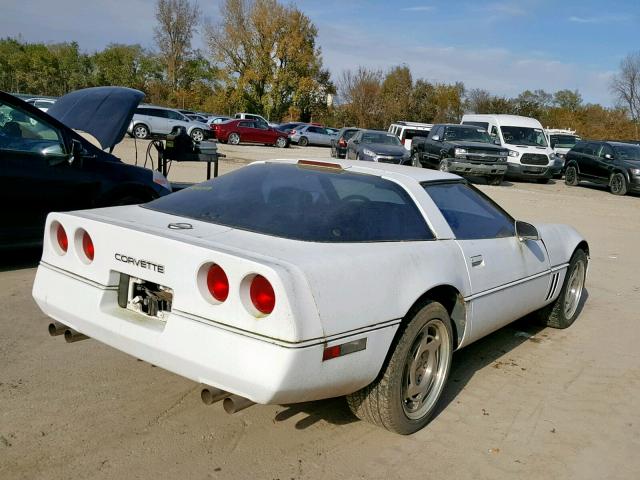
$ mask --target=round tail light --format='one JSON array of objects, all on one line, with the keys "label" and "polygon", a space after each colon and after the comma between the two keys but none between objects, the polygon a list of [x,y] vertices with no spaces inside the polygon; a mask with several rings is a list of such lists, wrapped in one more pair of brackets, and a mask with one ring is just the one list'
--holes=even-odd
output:
[{"label": "round tail light", "polygon": [[85,256],[91,262],[94,258],[95,252],[93,243],[91,238],[87,232],[83,232],[82,245]]},{"label": "round tail light", "polygon": [[227,275],[219,265],[215,264],[208,269],[207,276],[207,287],[211,295],[220,302],[223,302],[227,299],[229,291],[229,283]]},{"label": "round tail light", "polygon": [[68,238],[66,232],[61,224],[58,224],[56,230],[56,236],[58,244],[60,248],[63,252],[67,252],[68,248]]},{"label": "round tail light", "polygon": [[250,287],[250,297],[253,304],[258,311],[264,314],[269,314],[273,311],[275,304],[275,294],[272,286],[266,278],[260,275],[256,275],[252,281]]}]

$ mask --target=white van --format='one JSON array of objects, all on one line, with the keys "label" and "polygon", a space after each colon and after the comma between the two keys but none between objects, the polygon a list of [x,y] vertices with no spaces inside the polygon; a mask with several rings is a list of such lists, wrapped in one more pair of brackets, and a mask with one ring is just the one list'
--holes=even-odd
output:
[{"label": "white van", "polygon": [[538,120],[527,117],[513,115],[469,114],[463,116],[461,124],[478,126],[486,129],[499,145],[509,149],[507,176],[511,178],[521,178],[534,179],[541,183],[547,183],[552,176],[555,169],[560,169],[560,165],[556,166],[556,157],[548,142],[547,137],[542,126]]},{"label": "white van", "polygon": [[402,121],[397,121],[389,126],[388,131],[398,137],[406,150],[411,151],[412,140],[414,136],[419,136],[428,137],[431,129],[434,125],[425,123]]},{"label": "white van", "polygon": [[581,136],[577,135],[575,130],[565,129],[551,129],[547,128],[545,132],[547,135],[551,147],[557,155],[564,157],[568,152],[572,148],[581,140]]}]

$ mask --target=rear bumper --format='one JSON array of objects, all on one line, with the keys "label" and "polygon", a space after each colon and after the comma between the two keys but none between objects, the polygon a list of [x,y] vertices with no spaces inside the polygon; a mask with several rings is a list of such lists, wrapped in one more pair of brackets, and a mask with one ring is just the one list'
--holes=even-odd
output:
[{"label": "rear bumper", "polygon": [[548,165],[544,166],[530,165],[526,165],[514,163],[508,163],[507,176],[511,178],[551,178],[553,174],[552,167]]},{"label": "rear bumper", "polygon": [[[117,288],[99,285],[42,263],[38,269],[33,289],[33,297],[43,312],[54,319],[92,338],[131,355],[197,382],[212,386],[248,398],[257,403],[292,403],[315,400],[348,394],[369,384],[378,374],[399,323],[394,323],[375,330],[342,335],[334,340],[317,339],[299,344],[291,344],[241,331],[182,312],[172,311],[165,322],[118,307]],[[327,361],[322,361],[324,347],[348,342],[367,337],[367,349]]]},{"label": "rear bumper", "polygon": [[494,163],[490,164],[486,164],[467,162],[463,160],[451,159],[447,159],[447,161],[449,172],[464,175],[498,176],[503,175],[507,172],[507,163],[497,164]]}]

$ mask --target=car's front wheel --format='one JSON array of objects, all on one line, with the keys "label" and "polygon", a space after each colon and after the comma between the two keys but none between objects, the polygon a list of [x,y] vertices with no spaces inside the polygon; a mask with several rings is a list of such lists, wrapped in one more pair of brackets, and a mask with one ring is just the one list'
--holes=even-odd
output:
[{"label": "car's front wheel", "polygon": [[142,124],[138,124],[134,126],[133,131],[135,138],[140,139],[145,139],[149,137],[149,129],[144,125]]},{"label": "car's front wheel", "polygon": [[194,141],[199,142],[203,141],[204,139],[204,134],[202,130],[197,128],[193,129],[191,133],[191,137]]},{"label": "car's front wheel", "polygon": [[352,412],[361,419],[400,434],[411,434],[423,428],[429,422],[444,389],[451,365],[453,346],[452,328],[447,310],[439,302],[429,302],[416,312],[400,333],[399,339],[378,378],[370,385],[348,396],[347,401]]},{"label": "car's front wheel", "polygon": [[565,174],[565,184],[569,186],[574,186],[578,185],[579,181],[577,170],[575,166],[571,165],[572,166],[567,167]]},{"label": "car's front wheel", "polygon": [[618,195],[622,196],[626,194],[628,190],[628,186],[626,178],[621,172],[618,172],[613,174],[610,180],[610,190],[614,195]]},{"label": "car's front wheel", "polygon": [[489,177],[488,182],[490,185],[497,186],[501,185],[502,181],[503,181],[504,175],[494,175],[496,176]]},{"label": "car's front wheel", "polygon": [[275,143],[276,147],[280,148],[284,148],[286,147],[288,143],[286,138],[284,137],[278,137],[278,138]]},{"label": "car's front wheel", "polygon": [[439,170],[443,172],[449,172],[449,165],[447,160],[445,159],[441,159],[439,165]]},{"label": "car's front wheel", "polygon": [[570,261],[562,288],[558,296],[555,301],[538,311],[538,315],[543,323],[550,327],[562,329],[569,327],[575,320],[579,312],[579,308],[583,293],[585,282],[588,262],[588,258],[584,250],[578,248],[574,253]]},{"label": "car's front wheel", "polygon": [[417,152],[414,152],[411,157],[411,165],[414,167],[421,168],[422,166],[421,162],[420,161],[419,156]]}]

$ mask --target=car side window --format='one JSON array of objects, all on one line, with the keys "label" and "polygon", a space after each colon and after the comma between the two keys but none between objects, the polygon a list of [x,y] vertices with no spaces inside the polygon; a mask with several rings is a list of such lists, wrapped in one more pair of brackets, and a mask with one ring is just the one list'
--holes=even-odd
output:
[{"label": "car side window", "polygon": [[598,154],[598,156],[604,159],[606,155],[610,155],[609,159],[612,159],[614,155],[614,151],[613,151],[612,147],[606,144],[602,144],[602,145]]},{"label": "car side window", "polygon": [[169,118],[168,113],[170,111],[159,109],[149,109],[148,115],[149,115],[161,118]]},{"label": "car side window", "polygon": [[457,239],[462,240],[500,238],[515,236],[515,221],[495,203],[479,191],[465,183],[434,183],[424,182],[423,186],[440,211],[452,230]]},{"label": "car side window", "polygon": [[61,155],[65,154],[64,144],[60,132],[35,116],[11,105],[0,102],[0,150],[9,151],[27,152],[50,156]]}]

